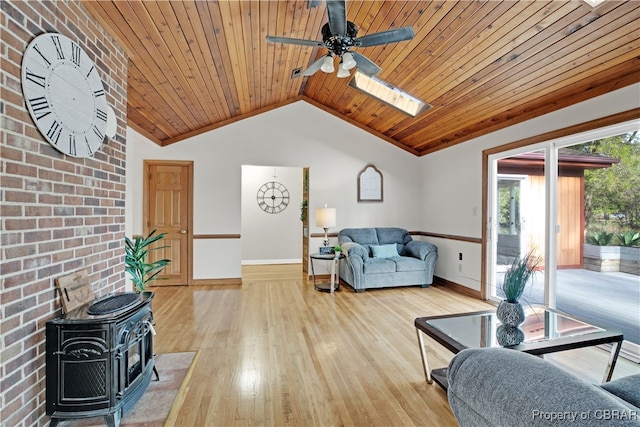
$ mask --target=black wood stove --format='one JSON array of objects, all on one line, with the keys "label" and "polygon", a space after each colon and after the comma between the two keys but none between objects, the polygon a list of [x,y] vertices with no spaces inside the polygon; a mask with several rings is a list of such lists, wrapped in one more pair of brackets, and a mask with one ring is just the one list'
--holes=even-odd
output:
[{"label": "black wood stove", "polygon": [[151,305],[154,292],[120,293],[86,304],[71,311],[62,317],[46,322],[46,413],[52,417],[50,425],[54,426],[64,419],[104,416],[107,426],[119,426],[121,417],[140,399],[150,382],[155,368],[153,356],[153,319]]}]

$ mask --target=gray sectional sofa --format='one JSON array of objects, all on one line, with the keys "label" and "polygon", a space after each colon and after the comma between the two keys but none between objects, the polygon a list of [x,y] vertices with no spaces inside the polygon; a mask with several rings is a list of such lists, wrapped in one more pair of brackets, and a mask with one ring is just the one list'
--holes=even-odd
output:
[{"label": "gray sectional sofa", "polygon": [[341,230],[338,235],[338,242],[341,246],[346,257],[346,262],[340,262],[340,280],[350,285],[357,293],[372,288],[418,285],[426,287],[432,284],[435,265],[438,256],[437,247],[430,243],[414,240],[406,229],[393,227],[380,227],[378,228],[349,228]]},{"label": "gray sectional sofa", "polygon": [[640,426],[640,374],[625,377],[600,385],[590,384],[538,357],[515,350],[502,348],[477,348],[461,350],[450,362],[448,372],[448,400],[454,414],[461,427],[472,426],[549,426],[553,425],[598,426]]}]

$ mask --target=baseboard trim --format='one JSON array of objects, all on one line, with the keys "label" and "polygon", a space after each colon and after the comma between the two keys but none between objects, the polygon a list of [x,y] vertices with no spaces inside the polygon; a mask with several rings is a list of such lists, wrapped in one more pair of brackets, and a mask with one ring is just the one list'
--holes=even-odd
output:
[{"label": "baseboard trim", "polygon": [[268,260],[242,260],[240,265],[267,265],[288,264],[301,264],[303,260],[299,259],[272,259]]},{"label": "baseboard trim", "polygon": [[192,282],[192,286],[210,286],[231,285],[242,285],[242,278],[223,278],[221,279],[194,279]]},{"label": "baseboard trim", "polygon": [[455,291],[474,298],[478,299],[482,299],[481,292],[471,289],[467,287],[440,277],[434,275],[433,285],[443,285],[448,287]]}]

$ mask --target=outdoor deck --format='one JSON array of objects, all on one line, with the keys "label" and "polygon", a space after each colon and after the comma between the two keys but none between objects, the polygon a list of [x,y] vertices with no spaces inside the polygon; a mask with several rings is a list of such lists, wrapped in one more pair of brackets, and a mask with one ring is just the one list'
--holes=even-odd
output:
[{"label": "outdoor deck", "polygon": [[[556,300],[556,308],[599,326],[607,327],[622,332],[626,341],[640,345],[640,276],[619,272],[603,273],[580,269],[558,270],[557,277],[558,282]],[[542,304],[544,300],[543,295],[543,275],[537,275],[533,286],[525,292],[523,299],[527,304]]]}]

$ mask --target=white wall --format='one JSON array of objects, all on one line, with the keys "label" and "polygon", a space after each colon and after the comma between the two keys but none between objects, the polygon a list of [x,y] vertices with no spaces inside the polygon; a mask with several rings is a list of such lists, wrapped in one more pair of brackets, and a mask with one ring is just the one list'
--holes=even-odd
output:
[{"label": "white wall", "polygon": [[[480,211],[482,203],[482,154],[484,150],[570,126],[640,107],[640,85],[636,84],[519,124],[425,156],[420,161],[423,184],[421,194],[423,212],[421,230],[431,232],[475,238],[482,237],[482,215]],[[436,267],[435,275],[476,290],[480,291],[481,248],[479,244],[469,243],[452,240],[425,238],[439,247],[439,257]],[[458,261],[458,253],[463,252],[463,262]]]},{"label": "white wall", "polygon": [[[242,237],[242,264],[251,264],[302,263],[302,223],[300,219],[300,205],[302,201],[302,168],[282,167],[267,167],[244,165],[242,169],[242,194],[241,219]],[[283,211],[276,213],[267,213],[259,207],[257,200],[257,191],[263,184],[274,181],[285,186],[289,195],[289,203]]]},{"label": "white wall", "polygon": [[[242,184],[242,165],[274,167],[310,168],[310,187],[309,216],[311,233],[323,233],[322,229],[315,226],[315,209],[326,204],[337,209],[337,226],[330,233],[346,227],[375,226],[400,226],[409,229],[419,229],[422,214],[420,198],[422,187],[420,159],[362,130],[303,101],[299,101],[165,147],[158,146],[133,130],[128,128],[127,143],[127,208],[126,223],[132,225],[126,229],[129,235],[142,232],[142,171],[144,159],[194,160],[194,234],[242,234],[243,239],[197,239],[194,243],[194,279],[240,278],[244,236],[241,224]],[[382,172],[384,179],[384,203],[357,203],[357,175],[368,163],[372,163]],[[314,238],[310,243],[311,251],[322,245],[322,238]]]},{"label": "white wall", "polygon": [[[323,233],[322,229],[315,227],[315,209],[326,204],[337,209],[337,231],[342,228],[365,226],[400,226],[408,229],[477,238],[482,237],[482,150],[635,108],[640,104],[640,85],[634,85],[419,158],[410,154],[302,101],[294,103],[163,148],[158,146],[129,128],[127,139],[127,235],[142,232],[142,159],[195,160],[194,214],[194,234],[242,234],[241,225],[242,165],[290,167],[310,167],[310,199],[309,210],[311,233]],[[435,275],[480,291],[481,247],[477,244],[445,239],[425,238],[439,247],[439,258]],[[194,247],[194,279],[241,277],[242,242],[238,239],[225,240],[196,240]],[[357,203],[356,175],[367,163],[373,163],[384,174],[384,203]],[[311,241],[311,251],[322,244],[320,237]],[[459,252],[463,252],[463,262],[458,261]]]}]

